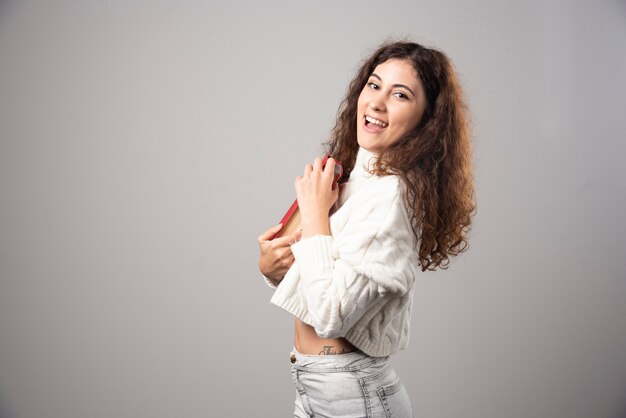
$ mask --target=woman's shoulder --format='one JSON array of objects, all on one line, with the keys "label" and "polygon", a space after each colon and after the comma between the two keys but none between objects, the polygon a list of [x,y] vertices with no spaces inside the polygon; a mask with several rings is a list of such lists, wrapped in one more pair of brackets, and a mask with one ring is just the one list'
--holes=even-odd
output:
[{"label": "woman's shoulder", "polygon": [[338,245],[344,245],[346,240],[350,241],[356,236],[371,236],[386,237],[393,240],[397,246],[410,250],[413,239],[411,232],[411,221],[406,208],[403,183],[400,177],[393,175],[373,176],[362,180],[358,185],[358,190],[353,190],[352,194],[346,199],[344,204],[331,217],[331,231],[336,240]]},{"label": "woman's shoulder", "polygon": [[373,196],[378,196],[384,199],[394,199],[403,192],[401,177],[391,174],[389,175],[372,175],[363,179],[363,186],[358,188],[357,193],[361,195],[362,198],[367,198]]},{"label": "woman's shoulder", "polygon": [[376,213],[383,217],[390,211],[398,210],[405,211],[404,204],[402,183],[400,177],[393,175],[386,175],[382,176],[373,175],[348,182],[340,195],[341,205],[343,209],[352,212],[365,212],[370,216]]}]

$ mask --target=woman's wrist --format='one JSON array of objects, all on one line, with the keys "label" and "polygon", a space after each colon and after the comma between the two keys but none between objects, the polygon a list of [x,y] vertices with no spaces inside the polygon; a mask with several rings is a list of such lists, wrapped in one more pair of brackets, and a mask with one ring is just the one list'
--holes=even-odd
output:
[{"label": "woman's wrist", "polygon": [[318,216],[310,218],[303,218],[301,222],[302,230],[302,238],[305,238],[317,235],[330,235],[330,229],[328,216]]}]

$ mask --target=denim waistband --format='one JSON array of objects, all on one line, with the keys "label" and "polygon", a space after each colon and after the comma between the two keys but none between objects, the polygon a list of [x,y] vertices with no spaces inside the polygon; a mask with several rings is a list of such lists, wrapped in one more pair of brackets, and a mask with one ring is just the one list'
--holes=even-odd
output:
[{"label": "denim waistband", "polygon": [[369,366],[378,363],[389,361],[389,357],[371,357],[364,353],[358,350],[342,354],[330,354],[312,355],[299,353],[294,346],[290,354],[291,359],[295,357],[295,361],[292,366],[299,369],[333,371],[349,371],[358,370]]}]

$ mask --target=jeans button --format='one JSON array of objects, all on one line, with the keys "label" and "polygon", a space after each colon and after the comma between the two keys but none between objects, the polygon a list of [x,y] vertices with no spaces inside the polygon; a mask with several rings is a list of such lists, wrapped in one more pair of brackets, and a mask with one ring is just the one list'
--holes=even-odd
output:
[{"label": "jeans button", "polygon": [[290,356],[290,360],[292,364],[295,364],[296,360],[296,356],[295,353],[291,353]]}]

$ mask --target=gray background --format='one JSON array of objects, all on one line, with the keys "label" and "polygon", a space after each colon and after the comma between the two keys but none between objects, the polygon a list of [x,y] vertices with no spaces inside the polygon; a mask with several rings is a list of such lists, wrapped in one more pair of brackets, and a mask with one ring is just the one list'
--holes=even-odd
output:
[{"label": "gray background", "polygon": [[455,63],[472,111],[478,206],[469,252],[454,260],[449,271],[423,274],[416,286],[411,346],[393,359],[411,396],[417,418],[626,417],[626,265],[622,243],[626,230],[625,110],[626,106],[626,4],[622,1],[433,2],[385,1],[238,3],[143,1],[1,1],[0,5],[0,414],[1,418],[198,417],[290,417],[294,395],[287,358],[292,344],[292,318],[268,302],[271,294],[257,271],[257,235],[278,221],[294,197],[293,178],[317,155],[332,126],[337,107],[360,60],[388,36],[405,37],[445,50]]}]

